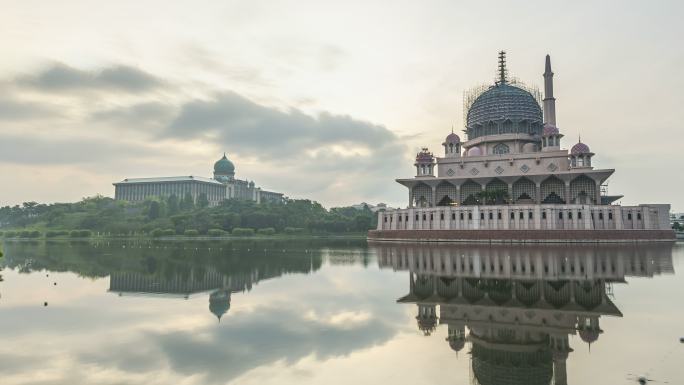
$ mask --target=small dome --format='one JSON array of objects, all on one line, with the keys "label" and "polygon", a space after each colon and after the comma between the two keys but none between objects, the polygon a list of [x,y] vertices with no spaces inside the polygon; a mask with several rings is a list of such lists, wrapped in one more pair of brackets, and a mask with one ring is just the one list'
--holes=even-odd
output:
[{"label": "small dome", "polygon": [[599,331],[591,329],[583,329],[579,331],[579,335],[582,340],[587,343],[592,343],[598,340],[599,336]]},{"label": "small dome", "polygon": [[233,163],[227,158],[225,152],[223,157],[214,164],[214,173],[220,175],[234,174],[235,168]]},{"label": "small dome", "polygon": [[580,141],[571,148],[571,154],[574,155],[587,154],[591,154],[590,148],[584,143]]},{"label": "small dome", "polygon": [[463,349],[465,345],[465,340],[461,338],[447,338],[447,340],[451,349],[457,352]]},{"label": "small dome", "polygon": [[231,295],[230,291],[224,290],[218,290],[210,294],[209,303],[209,308],[210,312],[216,316],[219,321],[224,314],[227,313],[230,308]]},{"label": "small dome", "polygon": [[479,147],[473,147],[467,150],[467,156],[481,156],[482,154],[482,153]]},{"label": "small dome", "polygon": [[548,124],[544,124],[543,129],[542,135],[544,136],[557,135],[559,134],[559,130],[558,127],[555,126],[547,123]]},{"label": "small dome", "polygon": [[434,159],[433,153],[429,152],[427,148],[422,148],[422,149],[416,156],[416,163],[433,163]]},{"label": "small dome", "polygon": [[523,153],[532,153],[537,151],[537,147],[535,143],[527,143],[523,145],[523,150],[522,148]]},{"label": "small dome", "polygon": [[460,137],[454,133],[452,132],[447,136],[443,145],[453,144],[457,144],[460,143]]}]

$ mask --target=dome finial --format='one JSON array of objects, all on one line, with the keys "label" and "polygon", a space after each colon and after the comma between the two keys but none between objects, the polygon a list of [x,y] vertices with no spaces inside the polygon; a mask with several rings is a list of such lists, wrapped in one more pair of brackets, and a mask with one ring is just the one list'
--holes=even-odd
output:
[{"label": "dome finial", "polygon": [[506,51],[503,50],[499,52],[499,57],[498,55],[499,61],[498,71],[499,79],[497,83],[498,84],[504,84],[507,82],[506,55]]}]

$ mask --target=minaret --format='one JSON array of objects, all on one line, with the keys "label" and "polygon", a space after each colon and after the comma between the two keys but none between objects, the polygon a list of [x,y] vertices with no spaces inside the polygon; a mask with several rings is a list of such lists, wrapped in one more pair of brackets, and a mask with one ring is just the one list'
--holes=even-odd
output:
[{"label": "minaret", "polygon": [[543,75],[544,79],[544,97],[543,101],[544,123],[556,126],[555,99],[553,95],[553,73],[551,67],[550,57],[547,53],[545,64],[545,71]]}]

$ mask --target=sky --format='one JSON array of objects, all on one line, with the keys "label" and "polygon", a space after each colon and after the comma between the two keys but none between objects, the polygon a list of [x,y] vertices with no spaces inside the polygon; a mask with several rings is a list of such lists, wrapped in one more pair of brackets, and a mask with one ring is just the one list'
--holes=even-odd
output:
[{"label": "sky", "polygon": [[463,129],[463,93],[472,87],[494,82],[498,50],[507,50],[509,74],[541,89],[545,54],[552,56],[558,127],[565,136],[561,145],[569,149],[580,137],[595,153],[594,166],[617,169],[609,184],[609,194],[625,194],[622,204],[671,203],[674,211],[684,211],[680,158],[684,136],[677,124],[684,98],[682,2],[588,1],[561,2],[457,1],[166,1],[0,1],[0,50],[0,174],[4,183],[0,191],[0,206],[28,201],[63,202],[97,194],[113,196],[113,183],[128,177],[195,175],[211,176],[213,164],[225,151],[236,166],[236,178],[252,180],[262,188],[335,206],[364,202],[407,206],[407,191],[393,179],[414,176],[413,159],[423,145],[439,155],[442,141],[453,125],[458,133]]}]

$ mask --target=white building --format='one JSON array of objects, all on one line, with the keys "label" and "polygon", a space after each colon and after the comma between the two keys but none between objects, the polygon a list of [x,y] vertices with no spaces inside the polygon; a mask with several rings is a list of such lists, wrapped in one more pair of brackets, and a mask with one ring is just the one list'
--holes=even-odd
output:
[{"label": "white building", "polygon": [[206,196],[210,206],[215,206],[227,199],[252,200],[258,203],[265,202],[283,202],[283,194],[264,190],[255,186],[254,181],[235,179],[235,168],[233,163],[228,159],[224,153],[223,157],[214,164],[214,179],[196,176],[188,176],[141,178],[128,178],[115,184],[115,200],[140,201],[153,197],[168,197],[174,195],[181,199],[189,193],[196,203],[202,194]]},{"label": "white building", "polygon": [[[592,162],[594,154],[586,143],[579,141],[568,150],[561,147],[562,132],[556,125],[555,103],[550,56],[546,57],[544,77],[544,96],[518,82],[508,80],[504,52],[499,54],[499,76],[494,85],[476,90],[466,96],[466,132],[468,140],[464,141],[452,131],[443,142],[444,155],[436,158],[426,147],[416,155],[416,177],[396,180],[408,188],[408,208],[379,212],[377,230],[369,233],[370,238],[381,239],[464,240],[594,240],[673,239],[669,223],[669,204],[649,204],[634,206],[621,206],[612,204],[621,197],[603,194],[603,186],[615,170],[595,168]],[[625,230],[643,230],[639,232],[625,232]],[[525,234],[511,230],[526,230]],[[510,230],[504,233],[491,230]],[[568,233],[575,229],[580,233]],[[414,230],[433,230],[428,232]]]}]

